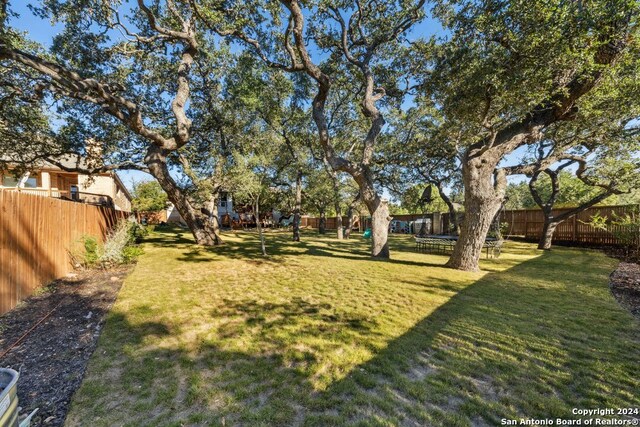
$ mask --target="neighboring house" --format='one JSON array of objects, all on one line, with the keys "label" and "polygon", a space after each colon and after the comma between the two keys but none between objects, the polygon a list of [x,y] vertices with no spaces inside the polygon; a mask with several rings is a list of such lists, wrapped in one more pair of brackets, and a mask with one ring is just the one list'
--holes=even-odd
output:
[{"label": "neighboring house", "polygon": [[[255,225],[255,218],[253,217],[251,207],[240,205],[234,208],[233,199],[231,193],[222,190],[219,194],[217,205],[219,224],[224,227],[246,226],[251,224]],[[186,224],[184,220],[172,204],[169,205],[166,211],[167,223],[173,223]],[[263,224],[264,226],[278,224],[282,216],[280,212],[276,210],[261,213],[261,218],[268,217]],[[235,208],[239,209],[236,212]]]},{"label": "neighboring house", "polygon": [[[43,161],[41,165],[33,171],[26,173],[19,177],[15,177],[11,172],[0,173],[0,191],[18,191],[26,193],[75,201],[90,204],[107,206],[124,211],[131,212],[131,195],[115,172],[107,172],[91,176],[77,172],[68,172],[49,162]],[[68,168],[83,167],[84,159],[71,158],[62,158],[57,162]]]},{"label": "neighboring house", "polygon": [[[229,192],[220,192],[219,195],[217,204],[218,212],[218,219],[221,223],[227,214],[233,220],[239,218],[239,214],[234,211],[233,200]],[[182,217],[172,204],[170,204],[166,211],[167,221],[169,223],[185,223]]]}]

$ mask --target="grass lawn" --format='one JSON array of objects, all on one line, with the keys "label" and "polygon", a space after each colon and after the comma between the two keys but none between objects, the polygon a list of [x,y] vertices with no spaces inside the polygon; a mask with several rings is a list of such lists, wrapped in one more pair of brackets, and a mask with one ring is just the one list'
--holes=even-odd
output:
[{"label": "grass lawn", "polygon": [[499,259],[482,261],[483,273],[465,273],[442,268],[446,256],[414,253],[410,236],[391,237],[392,262],[373,261],[367,256],[367,244],[360,237],[344,242],[307,233],[300,244],[289,242],[290,234],[267,234],[269,258],[260,257],[256,233],[226,234],[226,247],[206,249],[193,245],[187,232],[152,232],[134,272],[127,278],[91,360],[83,384],[75,396],[66,425],[116,426],[245,425],[357,425],[458,426],[499,424],[502,417],[571,417],[572,408],[640,407],[640,323],[616,304],[607,287],[608,276],[617,262],[595,251],[559,248],[543,255],[531,245],[510,242]]}]

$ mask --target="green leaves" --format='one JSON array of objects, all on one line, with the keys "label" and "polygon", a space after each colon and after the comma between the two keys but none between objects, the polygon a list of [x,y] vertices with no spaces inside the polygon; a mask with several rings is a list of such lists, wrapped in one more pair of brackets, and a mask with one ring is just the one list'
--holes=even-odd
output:
[{"label": "green leaves", "polygon": [[132,198],[133,210],[141,212],[151,212],[160,211],[166,209],[168,202],[167,195],[156,181],[145,181],[143,182],[135,183],[133,187],[133,200]]}]

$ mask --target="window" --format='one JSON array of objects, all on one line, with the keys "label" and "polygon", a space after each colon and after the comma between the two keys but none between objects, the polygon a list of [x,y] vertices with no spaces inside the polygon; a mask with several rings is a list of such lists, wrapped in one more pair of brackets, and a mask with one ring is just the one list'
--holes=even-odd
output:
[{"label": "window", "polygon": [[18,181],[18,179],[12,176],[4,176],[3,179],[2,185],[5,187],[17,187]]},{"label": "window", "polygon": [[37,188],[37,178],[35,177],[29,177],[24,183],[24,188]]},{"label": "window", "polygon": [[[21,179],[10,175],[8,175],[3,177],[2,184],[5,187],[17,187]],[[24,181],[23,188],[37,188],[37,177],[30,177]]]}]

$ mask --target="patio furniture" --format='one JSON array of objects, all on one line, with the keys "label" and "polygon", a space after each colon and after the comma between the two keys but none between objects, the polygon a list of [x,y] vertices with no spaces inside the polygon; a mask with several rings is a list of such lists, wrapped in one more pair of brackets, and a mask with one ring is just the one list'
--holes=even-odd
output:
[{"label": "patio furniture", "polygon": [[[458,236],[444,235],[435,235],[419,236],[415,235],[416,249],[419,252],[426,252],[445,253],[452,251],[458,239]],[[503,240],[492,238],[487,238],[483,245],[483,249],[485,249],[487,258],[500,256]]]}]

